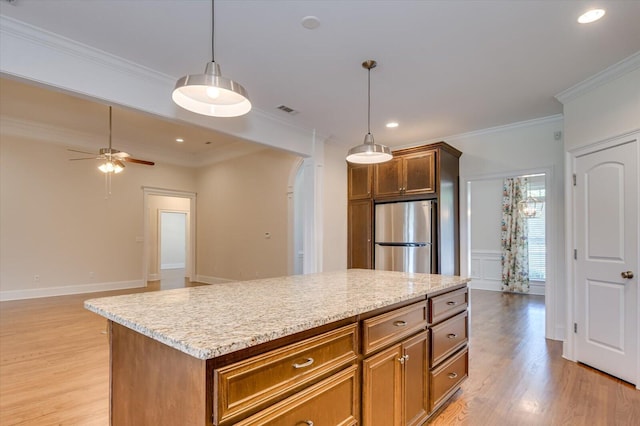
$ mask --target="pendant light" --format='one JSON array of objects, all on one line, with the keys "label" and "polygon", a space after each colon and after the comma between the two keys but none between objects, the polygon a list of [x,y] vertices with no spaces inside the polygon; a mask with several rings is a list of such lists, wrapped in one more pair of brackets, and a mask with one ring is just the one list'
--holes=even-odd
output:
[{"label": "pendant light", "polygon": [[215,63],[214,48],[214,0],[211,1],[211,35],[212,61],[206,64],[204,74],[188,75],[179,79],[176,83],[172,96],[173,101],[182,108],[199,114],[217,117],[234,117],[243,115],[251,111],[251,103],[248,98],[248,94],[244,87],[236,82],[221,75],[219,64]]},{"label": "pendant light", "polygon": [[518,202],[518,210],[520,215],[525,218],[536,218],[541,216],[542,210],[544,203],[534,197],[529,196],[524,200]]},{"label": "pendant light", "polygon": [[379,144],[375,144],[373,136],[370,130],[371,94],[370,83],[370,77],[371,69],[377,67],[377,62],[374,60],[368,60],[362,63],[362,67],[368,70],[368,131],[364,139],[364,143],[354,147],[349,150],[346,159],[349,163],[364,164],[371,164],[382,163],[390,160],[393,158],[390,150],[387,146]]}]

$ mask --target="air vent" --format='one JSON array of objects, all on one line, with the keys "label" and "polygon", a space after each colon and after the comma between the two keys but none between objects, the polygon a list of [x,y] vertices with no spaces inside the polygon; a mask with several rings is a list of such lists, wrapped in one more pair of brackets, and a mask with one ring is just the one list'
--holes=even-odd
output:
[{"label": "air vent", "polygon": [[298,111],[284,105],[281,105],[276,108],[287,113],[291,115],[295,115],[298,114]]}]

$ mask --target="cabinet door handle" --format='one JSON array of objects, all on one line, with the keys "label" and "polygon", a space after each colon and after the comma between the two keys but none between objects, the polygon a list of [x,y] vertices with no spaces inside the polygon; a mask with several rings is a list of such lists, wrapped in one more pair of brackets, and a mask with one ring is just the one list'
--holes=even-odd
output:
[{"label": "cabinet door handle", "polygon": [[403,327],[407,325],[407,322],[402,320],[397,320],[399,321],[395,321],[393,324],[398,327]]},{"label": "cabinet door handle", "polygon": [[455,339],[457,336],[457,334],[451,333],[446,336],[450,339]]},{"label": "cabinet door handle", "polygon": [[406,360],[407,362],[409,358],[409,355],[404,355],[400,357],[397,360],[402,364],[404,364]]},{"label": "cabinet door handle", "polygon": [[314,363],[314,359],[312,358],[306,358],[308,359],[305,362],[301,363],[294,363],[293,366],[296,369],[304,368],[310,366]]},{"label": "cabinet door handle", "polygon": [[448,301],[446,304],[450,306],[454,306],[458,303],[454,301]]},{"label": "cabinet door handle", "polygon": [[314,426],[314,422],[310,420],[304,420],[296,423],[296,426],[302,424],[309,426]]},{"label": "cabinet door handle", "polygon": [[454,373],[449,373],[448,376],[450,379],[454,379],[458,377],[457,373],[453,372]]}]

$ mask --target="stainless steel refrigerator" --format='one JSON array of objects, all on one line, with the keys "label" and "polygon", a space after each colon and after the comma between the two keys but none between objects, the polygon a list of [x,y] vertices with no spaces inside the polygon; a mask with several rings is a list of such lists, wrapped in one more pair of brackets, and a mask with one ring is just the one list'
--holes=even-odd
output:
[{"label": "stainless steel refrigerator", "polygon": [[432,244],[433,226],[432,222],[434,201],[412,201],[380,204],[375,205],[375,228],[374,241],[375,245],[374,258],[375,269],[382,270],[429,273],[433,271],[432,267],[433,261],[433,248]]}]

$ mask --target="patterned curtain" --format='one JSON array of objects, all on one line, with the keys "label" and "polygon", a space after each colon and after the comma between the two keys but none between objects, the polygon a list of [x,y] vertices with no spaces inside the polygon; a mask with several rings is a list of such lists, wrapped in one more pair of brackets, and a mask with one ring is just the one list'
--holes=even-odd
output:
[{"label": "patterned curtain", "polygon": [[520,216],[518,212],[518,202],[526,198],[528,188],[527,178],[508,178],[504,180],[503,189],[501,240],[502,253],[501,257],[502,263],[502,290],[506,292],[514,292],[529,293],[529,288],[527,226],[526,218]]}]

